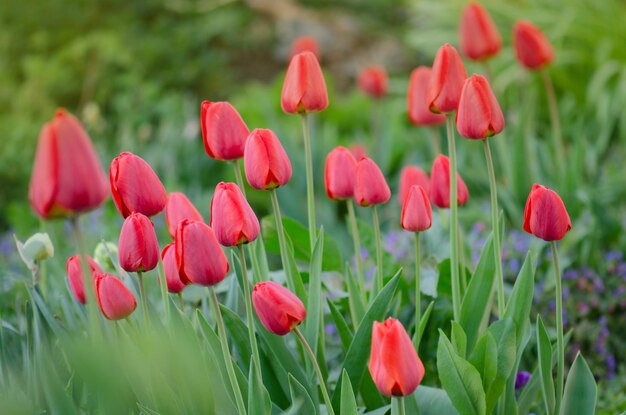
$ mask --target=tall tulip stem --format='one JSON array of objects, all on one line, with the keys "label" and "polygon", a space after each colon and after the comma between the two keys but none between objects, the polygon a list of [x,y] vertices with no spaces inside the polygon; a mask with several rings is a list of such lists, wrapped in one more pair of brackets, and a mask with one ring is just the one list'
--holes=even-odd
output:
[{"label": "tall tulip stem", "polygon": [[318,363],[315,355],[305,338],[297,327],[293,331],[303,346],[310,358],[313,365],[318,378],[319,383],[322,393],[329,415],[334,415],[334,412],[331,399],[330,399],[325,382],[320,367]]},{"label": "tall tulip stem", "polygon": [[489,178],[491,198],[491,208],[493,235],[495,268],[497,284],[498,312],[499,318],[503,318],[505,307],[505,301],[503,277],[503,273],[501,259],[501,254],[500,231],[498,223],[498,212],[497,189],[493,161],[488,140],[484,138],[483,142]]},{"label": "tall tulip stem", "polygon": [[451,286],[452,292],[453,314],[454,320],[458,322],[460,315],[460,287],[458,257],[458,243],[457,239],[458,231],[458,213],[457,190],[457,169],[454,125],[455,113],[446,113],[446,122],[450,171],[449,169],[450,192],[450,199],[449,203],[450,213],[450,246],[451,255],[450,259],[451,265]]},{"label": "tall tulip stem", "polygon": [[441,149],[439,132],[438,128],[433,126],[434,127],[429,127],[429,131],[431,136],[431,140],[433,151],[433,158],[437,156],[437,155],[441,153]]},{"label": "tall tulip stem", "polygon": [[562,292],[561,275],[556,241],[551,241],[551,248],[555,272],[556,294],[556,320],[557,342],[557,368],[556,391],[555,414],[559,414],[563,394],[564,370],[564,341],[563,336],[562,303]]},{"label": "tall tulip stem", "polygon": [[162,261],[161,257],[159,257],[158,265],[157,266],[157,270],[162,298],[166,317],[169,318],[170,314],[169,309],[169,302],[167,284]]},{"label": "tall tulip stem", "polygon": [[230,353],[224,324],[220,309],[218,298],[213,286],[208,287],[208,288],[212,302],[214,314],[218,327],[218,332],[221,344],[221,347],[226,368],[233,392],[238,410],[239,415],[245,415],[246,411],[241,391],[239,387],[232,359]]},{"label": "tall tulip stem", "polygon": [[310,133],[310,126],[307,114],[302,114],[301,117],[305,150],[306,173],[307,189],[307,196],[308,218],[309,232],[310,248],[312,253],[316,239],[316,230],[314,198],[314,185],[313,174],[312,155]]},{"label": "tall tulip stem", "polygon": [[379,219],[378,215],[377,206],[373,204],[372,209],[373,219],[375,235],[376,243],[377,270],[376,277],[376,283],[373,285],[377,288],[373,292],[373,298],[383,286],[383,270],[382,247],[382,242]]},{"label": "tall tulip stem", "polygon": [[415,254],[416,260],[415,279],[416,301],[415,308],[416,306],[416,311],[415,330],[414,334],[413,341],[416,351],[419,347],[420,339],[419,330],[421,319],[421,276],[420,239],[420,232],[415,232]]},{"label": "tall tulip stem", "polygon": [[392,415],[405,415],[405,410],[404,399],[403,395],[398,397],[393,397],[394,405],[392,405]]},{"label": "tall tulip stem", "polygon": [[243,282],[243,286],[245,301],[249,339],[252,349],[253,359],[259,373],[261,373],[260,358],[255,334],[253,313],[250,289],[250,283],[248,278],[246,261],[244,251],[242,245],[238,245],[239,258],[241,263]]},{"label": "tall tulip stem", "polygon": [[548,103],[551,124],[552,134],[554,142],[555,152],[557,159],[557,172],[561,173],[565,166],[565,149],[562,136],[555,90],[550,76],[546,68],[542,68],[540,71],[543,81]]},{"label": "tall tulip stem", "polygon": [[141,271],[137,271],[137,275],[139,283],[140,295],[141,297],[142,309],[146,326],[149,324],[149,320],[147,300],[145,289],[143,276],[143,272]]},{"label": "tall tulip stem", "polygon": [[356,266],[358,280],[362,290],[365,285],[365,280],[364,276],[362,260],[361,255],[361,247],[360,238],[354,205],[352,198],[346,201],[351,229],[352,236],[354,248],[354,251]]},{"label": "tall tulip stem", "polygon": [[91,333],[98,336],[100,332],[100,323],[98,317],[98,313],[95,286],[92,276],[92,272],[88,264],[86,248],[80,227],[79,216],[75,215],[70,218],[71,225],[77,247],[80,254],[81,262],[80,260],[84,290],[86,295],[87,311]]},{"label": "tall tulip stem", "polygon": [[243,178],[241,172],[240,163],[239,159],[235,159],[233,162],[233,166],[237,185],[240,188],[243,195],[246,196]]},{"label": "tall tulip stem", "polygon": [[280,248],[281,261],[287,278],[287,283],[289,288],[292,292],[296,292],[296,288],[292,270],[287,258],[288,251],[285,233],[283,225],[279,202],[275,188],[269,191],[274,212]]}]

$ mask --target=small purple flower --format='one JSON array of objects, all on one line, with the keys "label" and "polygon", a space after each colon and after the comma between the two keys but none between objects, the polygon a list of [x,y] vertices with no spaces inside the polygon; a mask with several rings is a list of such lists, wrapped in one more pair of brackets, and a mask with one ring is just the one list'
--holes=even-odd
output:
[{"label": "small purple flower", "polygon": [[613,250],[614,251],[609,251],[605,253],[605,261],[607,262],[620,261],[623,259],[623,253],[619,251]]},{"label": "small purple flower", "polygon": [[530,373],[526,371],[521,371],[517,373],[515,383],[515,389],[518,390],[524,387],[529,381],[531,377],[531,373]]},{"label": "small purple flower", "polygon": [[610,379],[614,377],[615,375],[616,367],[616,363],[615,358],[613,354],[609,354],[606,358],[607,372],[607,378]]}]

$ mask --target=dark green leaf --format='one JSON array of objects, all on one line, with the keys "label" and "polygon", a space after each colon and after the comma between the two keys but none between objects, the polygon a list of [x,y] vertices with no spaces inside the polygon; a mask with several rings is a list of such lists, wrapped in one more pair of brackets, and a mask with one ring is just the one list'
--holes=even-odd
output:
[{"label": "dark green leaf", "polygon": [[538,314],[537,319],[536,330],[538,354],[538,367],[544,403],[546,407],[547,414],[553,414],[555,409],[555,392],[552,371],[553,366],[552,357],[552,346],[548,335],[541,317]]},{"label": "dark green leaf", "polygon": [[572,414],[581,415],[593,415],[595,412],[597,397],[597,386],[594,377],[582,355],[578,352],[576,357],[568,374],[564,390],[563,400],[560,415],[568,415]]}]

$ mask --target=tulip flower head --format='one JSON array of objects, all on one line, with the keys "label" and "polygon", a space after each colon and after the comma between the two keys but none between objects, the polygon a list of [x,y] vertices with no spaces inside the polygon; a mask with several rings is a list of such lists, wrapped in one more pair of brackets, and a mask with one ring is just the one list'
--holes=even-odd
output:
[{"label": "tulip flower head", "polygon": [[445,44],[438,50],[432,67],[432,71],[428,86],[426,101],[431,112],[438,113],[447,113],[456,111],[459,101],[463,84],[467,76],[467,74],[461,58],[455,48],[449,44]]},{"label": "tulip flower head", "polygon": [[265,281],[256,284],[253,289],[252,296],[252,300],[255,311],[264,327],[270,332],[281,336],[287,334],[300,324],[306,318],[306,311],[303,303],[298,297],[286,288],[279,284],[272,281]]},{"label": "tulip flower head", "polygon": [[458,131],[461,136],[472,139],[483,139],[498,134],[503,130],[505,123],[503,114],[499,104],[486,78],[480,75],[474,74],[465,81],[462,92],[457,112],[456,121]]},{"label": "tulip flower head", "polygon": [[165,210],[165,217],[169,233],[174,238],[178,224],[184,219],[191,219],[203,222],[203,218],[202,216],[184,193],[178,192],[173,192],[168,195]]},{"label": "tulip flower head", "polygon": [[142,272],[152,270],[157,266],[159,257],[159,250],[158,243],[153,224],[149,218],[140,213],[133,213],[125,219],[120,235],[118,246],[118,252],[120,265],[126,272]]},{"label": "tulip flower head", "polygon": [[29,201],[34,212],[43,219],[49,219],[69,216],[94,209],[101,205],[108,196],[104,171],[89,137],[78,120],[63,109],[58,109],[53,119],[42,127],[39,137],[29,188]]},{"label": "tulip flower head", "polygon": [[429,192],[430,180],[427,173],[418,167],[409,165],[403,168],[400,175],[398,199],[401,207],[404,203],[410,188],[415,185],[421,186],[428,195]]},{"label": "tulip flower head", "polygon": [[104,316],[110,320],[119,320],[128,317],[135,309],[137,305],[136,299],[130,290],[124,285],[122,281],[112,275],[104,273],[97,273],[95,277],[96,298],[100,309]]},{"label": "tulip flower head", "polygon": [[235,160],[243,157],[245,142],[250,132],[247,126],[235,108],[229,102],[212,102],[204,100],[201,104],[201,129],[205,150],[208,156],[217,160]]},{"label": "tulip flower head", "polygon": [[171,243],[165,246],[161,254],[166,281],[166,284],[169,292],[174,294],[182,292],[186,285],[190,283],[190,281],[186,279],[183,281],[180,276],[176,256],[176,248],[175,243]]},{"label": "tulip flower head", "polygon": [[110,184],[114,202],[121,215],[125,218],[132,213],[137,212],[149,217],[158,214],[164,209],[166,202],[166,193],[164,187],[156,174],[145,160],[129,152],[123,152],[111,162],[109,173]]},{"label": "tulip flower head", "polygon": [[285,113],[298,114],[305,114],[311,112],[318,112],[324,110],[328,105],[328,96],[325,81],[318,61],[315,55],[311,52],[305,51],[293,57],[288,67],[281,95],[281,107]]},{"label": "tulip flower head", "polygon": [[521,65],[531,70],[538,69],[550,64],[554,59],[554,51],[550,43],[543,32],[531,23],[527,21],[518,21],[514,27],[514,46],[517,58]]},{"label": "tulip flower head", "polygon": [[409,121],[414,125],[423,126],[436,126],[445,123],[445,115],[441,114],[436,114],[430,111],[427,99],[427,91],[432,72],[431,68],[424,66],[420,66],[412,71],[409,82],[407,98],[407,105]]},{"label": "tulip flower head", "polygon": [[211,204],[211,226],[220,244],[224,246],[234,246],[248,243],[256,239],[260,231],[260,226],[258,219],[239,188],[235,183],[230,183],[220,182],[216,187]]},{"label": "tulip flower head", "polygon": [[[69,257],[66,263],[66,272],[67,272],[70,289],[75,299],[81,304],[86,304],[86,298],[83,280],[82,264],[80,254]],[[103,272],[102,271],[99,266],[91,256],[86,256],[89,267],[91,271],[91,277],[93,278],[95,274]]]},{"label": "tulip flower head", "polygon": [[401,219],[401,225],[404,230],[415,232],[421,232],[429,229],[432,225],[432,211],[428,195],[424,189],[418,185],[413,185],[409,190],[403,205],[402,204]]},{"label": "tulip flower head", "polygon": [[546,241],[552,241],[561,240],[571,228],[571,222],[568,213],[562,200],[556,192],[543,186],[538,184],[534,184],[527,200],[524,212],[524,222],[523,227],[526,232]]},{"label": "tulip flower head", "polygon": [[375,321],[373,325],[371,349],[369,364],[369,371],[379,391],[386,396],[407,396],[414,392],[424,377],[425,369],[405,329],[397,319],[389,318],[383,323]]},{"label": "tulip flower head", "polygon": [[360,90],[367,95],[374,99],[379,99],[385,96],[388,91],[388,78],[385,69],[379,66],[373,66],[369,67],[365,67],[360,73],[357,79],[357,83]]},{"label": "tulip flower head", "polygon": [[341,146],[337,146],[327,155],[325,166],[325,187],[328,198],[332,200],[344,200],[352,198],[354,194],[355,175],[357,163],[355,158],[350,150]]},{"label": "tulip flower head", "polygon": [[[450,208],[450,165],[448,157],[440,154],[435,159],[431,168],[430,181],[430,195],[432,203],[439,208]],[[457,172],[457,202],[459,206],[465,205],[469,198],[469,192],[461,177]]]},{"label": "tulip flower head", "polygon": [[302,53],[306,51],[313,53],[320,62],[321,60],[321,51],[319,45],[317,41],[314,37],[310,36],[300,36],[294,40],[291,46],[290,54],[290,58],[291,58],[298,54]]},{"label": "tulip flower head", "polygon": [[292,167],[289,159],[277,136],[270,129],[254,129],[246,141],[244,153],[244,169],[248,183],[254,188],[260,190],[270,190],[287,184],[291,178],[292,174]]},{"label": "tulip flower head", "polygon": [[383,174],[380,169],[373,160],[367,157],[362,157],[356,167],[354,193],[354,198],[357,204],[361,206],[368,206],[387,203],[390,198],[391,192]]},{"label": "tulip flower head", "polygon": [[489,13],[478,3],[472,2],[466,6],[463,12],[460,23],[460,48],[462,53],[470,59],[478,61],[488,59],[496,55],[500,50],[502,46],[502,39]]},{"label": "tulip flower head", "polygon": [[219,283],[224,279],[229,270],[229,265],[227,259],[218,242],[212,229],[203,222],[185,219],[178,226],[175,241],[176,255],[179,277],[184,284],[193,283],[205,286],[211,286]]}]

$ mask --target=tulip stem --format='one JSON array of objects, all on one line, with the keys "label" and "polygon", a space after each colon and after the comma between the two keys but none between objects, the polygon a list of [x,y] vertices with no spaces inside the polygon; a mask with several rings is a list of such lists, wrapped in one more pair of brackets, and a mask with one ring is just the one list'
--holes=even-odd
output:
[{"label": "tulip stem", "polygon": [[373,299],[379,291],[383,288],[383,270],[382,247],[382,242],[379,219],[378,215],[377,206],[373,204],[372,209],[374,228],[375,233],[376,245],[377,267],[376,282],[374,285],[375,289],[373,290],[372,297]]},{"label": "tulip stem", "polygon": [[557,348],[557,368],[556,391],[555,414],[559,414],[563,394],[564,368],[564,343],[563,336],[562,303],[562,294],[561,275],[556,241],[551,241],[551,248],[555,272],[556,294],[556,314]]},{"label": "tulip stem", "polygon": [[146,325],[147,327],[149,323],[148,308],[146,295],[143,276],[143,272],[139,271],[136,271],[139,283],[140,293],[142,305],[142,309],[144,316],[144,321]]},{"label": "tulip stem", "polygon": [[292,292],[297,292],[293,275],[292,270],[287,258],[288,251],[287,249],[287,245],[280,207],[276,191],[274,188],[269,191],[274,212],[280,248],[281,261],[287,278],[287,285]]},{"label": "tulip stem", "polygon": [[497,286],[498,310],[498,315],[501,320],[503,318],[505,309],[505,299],[503,277],[503,273],[501,259],[500,228],[498,222],[498,210],[497,191],[495,175],[492,156],[490,149],[490,145],[487,139],[484,139],[483,142],[489,178],[491,198],[491,208],[493,235],[495,268],[496,272]]},{"label": "tulip stem", "polygon": [[562,136],[559,118],[557,101],[553,83],[549,74],[546,68],[542,68],[540,71],[543,81],[546,93],[549,109],[552,133],[557,160],[557,172],[561,173],[565,167],[565,149]]},{"label": "tulip stem", "polygon": [[246,196],[245,189],[243,179],[241,172],[240,164],[239,159],[235,159],[232,163],[233,163],[234,172],[235,174],[236,182],[241,191],[245,198]]},{"label": "tulip stem", "polygon": [[450,259],[451,265],[451,282],[453,313],[454,321],[459,321],[460,315],[460,282],[459,277],[458,254],[457,250],[458,246],[457,236],[458,232],[457,172],[454,125],[455,113],[446,113],[446,120],[447,133],[449,157],[450,161],[449,166],[449,173],[450,191],[449,196],[450,218],[450,237],[451,255]]},{"label": "tulip stem", "polygon": [[413,343],[417,352],[419,348],[420,338],[419,329],[421,321],[421,276],[420,239],[420,232],[415,232],[415,250],[416,262],[415,277],[416,301],[415,305],[416,309],[415,332],[414,331]]},{"label": "tulip stem", "polygon": [[395,397],[391,398],[395,401],[395,405],[392,405],[392,415],[405,415],[405,409],[403,396],[398,396],[400,397]]},{"label": "tulip stem", "polygon": [[180,292],[176,295],[178,296],[179,306],[181,311],[184,311],[184,302],[182,294],[182,292]]},{"label": "tulip stem", "polygon": [[213,285],[208,288],[212,300],[213,308],[218,327],[218,332],[226,368],[233,392],[238,410],[240,415],[246,415],[246,410],[241,391],[239,387],[231,356],[230,353],[224,324],[220,309],[218,298]]},{"label": "tulip stem", "polygon": [[162,258],[159,256],[157,267],[157,272],[159,280],[160,289],[162,297],[164,308],[166,318],[169,319],[170,314],[169,309],[169,302],[167,284],[162,261]]},{"label": "tulip stem", "polygon": [[301,117],[305,149],[306,167],[307,195],[308,218],[309,232],[310,248],[312,253],[316,240],[316,230],[314,198],[314,185],[313,174],[312,155],[310,135],[310,127],[307,114],[302,114]]},{"label": "tulip stem", "polygon": [[429,130],[430,132],[433,151],[433,158],[437,156],[437,155],[441,153],[441,149],[439,131],[436,127],[430,127]]},{"label": "tulip stem", "polygon": [[261,373],[260,357],[256,340],[255,332],[250,289],[249,285],[250,285],[247,272],[247,266],[243,246],[241,243],[238,247],[239,258],[241,263],[244,295],[248,329],[249,340],[251,345],[254,362],[259,373]]},{"label": "tulip stem", "polygon": [[361,288],[363,291],[365,284],[365,280],[363,271],[363,267],[361,255],[361,247],[360,238],[354,205],[352,198],[346,201],[349,217],[354,247],[354,251],[356,266],[358,280]]},{"label": "tulip stem", "polygon": [[293,331],[302,344],[309,356],[316,372],[322,393],[329,415],[334,415],[334,412],[331,399],[330,399],[324,379],[320,368],[315,355],[305,338],[296,326]]}]

